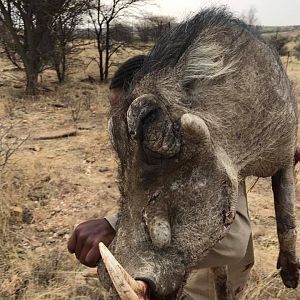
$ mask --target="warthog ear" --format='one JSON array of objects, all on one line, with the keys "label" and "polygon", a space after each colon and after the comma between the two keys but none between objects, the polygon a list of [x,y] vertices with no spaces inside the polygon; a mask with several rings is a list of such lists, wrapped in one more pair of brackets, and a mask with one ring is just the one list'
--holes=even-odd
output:
[{"label": "warthog ear", "polygon": [[201,144],[203,146],[207,146],[209,149],[211,145],[211,139],[209,130],[204,120],[197,116],[189,113],[185,114],[181,117],[181,125],[184,132],[184,135],[197,144]]},{"label": "warthog ear", "polygon": [[180,142],[179,135],[176,131],[175,127],[171,120],[165,107],[164,107],[157,102],[154,95],[150,94],[146,94],[139,97],[132,102],[127,112],[128,129],[131,136],[136,140],[140,142],[144,149],[149,150],[154,153],[167,158],[175,156],[180,150]]}]

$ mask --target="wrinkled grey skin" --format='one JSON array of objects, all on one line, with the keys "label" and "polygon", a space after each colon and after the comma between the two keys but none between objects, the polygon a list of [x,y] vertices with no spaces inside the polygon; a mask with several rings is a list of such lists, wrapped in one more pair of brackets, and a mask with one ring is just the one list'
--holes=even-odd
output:
[{"label": "wrinkled grey skin", "polygon": [[[200,13],[194,20],[175,30],[161,39],[149,55],[149,62],[139,74],[127,98],[127,103],[112,115],[113,126],[112,133],[116,150],[120,160],[120,187],[122,198],[117,235],[111,247],[112,252],[127,271],[135,278],[144,280],[150,284],[153,299],[176,299],[188,273],[227,232],[235,216],[238,183],[247,176],[272,177],[280,251],[278,263],[285,286],[296,288],[298,281],[298,263],[295,251],[296,229],[293,203],[294,199],[293,158],[296,143],[297,127],[297,108],[291,85],[276,53],[239,22],[222,10],[212,9]],[[200,132],[185,124],[194,120],[200,121]],[[98,270],[102,281],[109,282],[101,264]],[[173,56],[167,53],[174,51]],[[190,33],[190,41],[186,36]]]}]

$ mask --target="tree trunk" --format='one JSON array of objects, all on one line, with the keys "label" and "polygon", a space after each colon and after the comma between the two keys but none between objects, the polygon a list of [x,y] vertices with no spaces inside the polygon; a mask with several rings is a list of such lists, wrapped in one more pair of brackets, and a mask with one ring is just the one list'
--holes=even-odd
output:
[{"label": "tree trunk", "polygon": [[65,81],[66,77],[67,66],[66,65],[67,63],[65,54],[63,52],[62,57],[55,65],[55,69],[59,83],[63,83]]},{"label": "tree trunk", "polygon": [[99,68],[100,82],[102,82],[104,81],[104,77],[103,62],[103,53],[101,39],[101,30],[99,34],[97,34],[97,46],[99,58]]},{"label": "tree trunk", "polygon": [[35,95],[36,93],[36,89],[38,81],[38,76],[39,72],[30,67],[26,67],[26,93],[29,95]]},{"label": "tree trunk", "polygon": [[64,52],[62,60],[62,76],[61,80],[63,80],[60,82],[64,82],[66,79],[67,65],[67,61],[65,52]]},{"label": "tree trunk", "polygon": [[55,69],[58,81],[60,82],[58,83],[63,83],[64,79],[62,73],[60,69],[60,66],[58,65],[54,67],[56,68]]},{"label": "tree trunk", "polygon": [[106,38],[105,49],[106,53],[105,62],[104,79],[107,80],[108,78],[109,62],[110,58],[109,54],[110,56],[110,24],[108,21],[106,24]]}]

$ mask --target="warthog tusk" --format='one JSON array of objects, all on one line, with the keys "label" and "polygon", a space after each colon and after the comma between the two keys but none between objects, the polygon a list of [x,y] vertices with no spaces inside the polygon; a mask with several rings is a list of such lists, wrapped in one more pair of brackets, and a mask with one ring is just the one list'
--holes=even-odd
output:
[{"label": "warthog tusk", "polygon": [[148,288],[146,283],[142,281],[138,281],[134,279],[129,275],[115,258],[105,245],[101,241],[99,244],[99,248],[101,255],[103,261],[107,270],[116,290],[120,296],[121,300],[150,300],[148,293]]}]

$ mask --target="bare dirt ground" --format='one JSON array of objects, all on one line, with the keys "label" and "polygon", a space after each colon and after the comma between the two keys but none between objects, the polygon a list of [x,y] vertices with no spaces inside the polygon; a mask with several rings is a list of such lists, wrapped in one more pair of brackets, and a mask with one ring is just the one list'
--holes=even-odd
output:
[{"label": "bare dirt ground", "polygon": [[[50,73],[43,79],[49,83],[42,95],[33,99],[22,98],[23,93],[20,81],[23,75],[16,71],[9,69],[5,61],[1,61],[0,116],[2,124],[14,126],[8,134],[8,140],[26,140],[13,156],[5,173],[0,177],[2,186],[0,206],[3,241],[0,247],[0,299],[103,299],[104,292],[97,280],[96,271],[80,265],[67,251],[66,244],[74,225],[86,220],[100,217],[117,211],[118,192],[116,181],[116,170],[117,164],[109,141],[106,127],[108,111],[107,86],[80,82],[80,76],[74,76],[69,84],[60,87],[54,83],[54,75]],[[293,291],[284,288],[276,271],[276,264],[278,249],[270,179],[259,179],[257,183],[248,193],[250,211],[253,227],[256,264],[244,299],[300,299],[300,289]],[[293,61],[289,68],[291,78],[296,84],[300,79],[300,62]],[[298,191],[296,205],[298,222],[300,225],[300,204]],[[256,179],[251,177],[248,181],[248,190],[252,186]],[[295,91],[300,100],[300,81]],[[296,169],[296,179],[300,180],[299,165]],[[70,136],[58,138],[63,132]],[[131,52],[122,55],[129,56],[137,53]],[[92,71],[87,70],[83,77]]]}]

